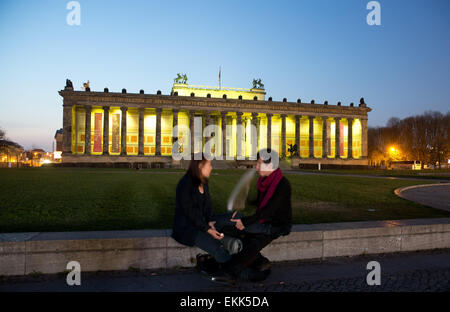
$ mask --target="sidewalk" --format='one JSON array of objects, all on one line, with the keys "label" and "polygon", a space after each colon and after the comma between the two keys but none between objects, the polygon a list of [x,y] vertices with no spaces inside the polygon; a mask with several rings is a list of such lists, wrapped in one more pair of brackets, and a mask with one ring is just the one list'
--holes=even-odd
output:
[{"label": "sidewalk", "polygon": [[[171,270],[145,270],[138,272],[91,272],[81,273],[81,286],[67,286],[65,274],[56,274],[33,277],[29,276],[21,277],[6,277],[0,278],[0,292],[33,291],[60,291],[64,292],[79,291],[99,292],[108,291],[142,292],[217,291],[254,291],[258,292],[273,291],[300,291],[304,292],[339,291],[450,291],[450,249],[428,251],[346,257],[311,261],[311,260],[274,263],[272,269],[272,273],[267,280],[261,283],[238,282],[234,287],[222,286],[211,282],[203,278],[193,269]],[[381,267],[381,286],[367,286],[366,277],[370,270],[366,269],[367,263],[374,260],[379,262]]]},{"label": "sidewalk", "polygon": [[446,179],[419,177],[409,176],[386,176],[374,175],[354,174],[342,173],[338,173],[319,171],[313,172],[309,171],[305,171],[295,170],[289,169],[291,170],[284,170],[283,172],[288,174],[307,175],[320,175],[343,176],[355,177],[372,178],[384,179],[401,180],[409,180],[426,181],[434,183],[447,183],[450,181],[450,177]]},{"label": "sidewalk", "polygon": [[450,183],[444,183],[440,184],[433,184],[417,185],[400,188],[394,191],[400,197],[428,206],[449,211],[450,211]]}]

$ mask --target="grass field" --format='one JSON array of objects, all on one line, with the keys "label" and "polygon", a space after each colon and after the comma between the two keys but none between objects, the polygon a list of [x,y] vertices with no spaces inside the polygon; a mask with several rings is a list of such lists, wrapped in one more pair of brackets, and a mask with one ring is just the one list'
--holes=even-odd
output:
[{"label": "grass field", "polygon": [[[60,231],[150,229],[171,228],[174,210],[175,186],[185,171],[164,169],[154,170],[57,168],[21,168],[17,169],[0,169],[0,232]],[[415,218],[450,217],[450,212],[443,211],[427,207],[399,198],[392,191],[399,186],[429,183],[433,181],[396,180],[340,176],[285,174],[291,183],[292,191],[293,219],[294,223],[314,223]],[[244,172],[239,170],[214,170],[210,179],[210,187],[213,207],[216,213],[225,212],[227,199],[233,187]],[[248,198],[256,196],[255,179]],[[243,214],[251,213],[255,207],[247,207]]]}]

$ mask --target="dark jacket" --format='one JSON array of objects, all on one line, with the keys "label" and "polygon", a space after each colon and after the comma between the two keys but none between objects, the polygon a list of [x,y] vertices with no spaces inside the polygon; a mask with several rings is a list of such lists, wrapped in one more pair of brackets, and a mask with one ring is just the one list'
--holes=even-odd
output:
[{"label": "dark jacket", "polygon": [[180,180],[176,189],[176,200],[175,213],[173,225],[172,236],[176,241],[184,245],[190,246],[194,246],[196,236],[199,230],[206,232],[209,228],[208,222],[210,221],[213,215],[208,185],[204,185],[204,193],[201,194],[193,179],[189,174],[185,174]]},{"label": "dark jacket", "polygon": [[[289,180],[283,176],[276,188],[274,193],[265,206],[258,213],[258,210],[251,216],[242,217],[241,220],[244,226],[259,222],[260,220],[264,220],[264,223],[271,224],[272,226],[274,236],[285,235],[289,234],[291,229],[292,221],[291,196],[291,188]],[[258,199],[259,199],[260,192],[258,189],[257,198],[253,203],[259,205]]]}]

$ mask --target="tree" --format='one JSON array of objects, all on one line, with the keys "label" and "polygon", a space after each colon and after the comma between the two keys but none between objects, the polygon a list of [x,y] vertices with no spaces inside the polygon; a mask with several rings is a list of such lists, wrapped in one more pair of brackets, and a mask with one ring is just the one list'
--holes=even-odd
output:
[{"label": "tree", "polygon": [[387,143],[387,137],[388,137],[387,133],[386,128],[380,127],[368,127],[368,157],[370,161],[374,166],[379,167],[388,160],[388,157],[386,149]]},{"label": "tree", "polygon": [[450,128],[450,111],[445,115],[436,111],[426,111],[424,114],[415,116],[408,117],[402,120],[396,117],[390,118],[385,127],[369,128],[368,135],[368,147],[369,157],[372,163],[379,163],[381,158],[385,160],[390,159],[387,151],[390,146],[398,147],[401,152],[402,159],[409,160],[418,160],[422,162],[422,170],[425,163],[441,166],[442,161],[446,162],[449,158],[450,150],[450,142],[449,138]]}]

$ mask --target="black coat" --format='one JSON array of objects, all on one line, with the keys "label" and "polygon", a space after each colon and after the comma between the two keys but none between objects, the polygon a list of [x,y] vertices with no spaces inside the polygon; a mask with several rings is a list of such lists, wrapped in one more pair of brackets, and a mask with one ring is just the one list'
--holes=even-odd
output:
[{"label": "black coat", "polygon": [[[289,180],[283,176],[276,188],[272,196],[261,210],[260,212],[256,211],[253,215],[244,217],[241,220],[244,226],[259,222],[262,219],[266,221],[263,223],[271,224],[273,228],[273,233],[275,236],[282,235],[286,235],[290,233],[292,221],[291,196],[291,188]],[[259,205],[258,201],[260,192],[258,189],[257,198],[253,203]]]},{"label": "black coat", "polygon": [[194,180],[189,174],[185,174],[180,180],[176,189],[176,200],[175,213],[173,225],[172,236],[176,241],[184,245],[190,246],[194,246],[196,236],[199,230],[206,232],[210,228],[208,224],[213,215],[208,185],[203,185],[205,193],[201,194],[196,185]]}]

